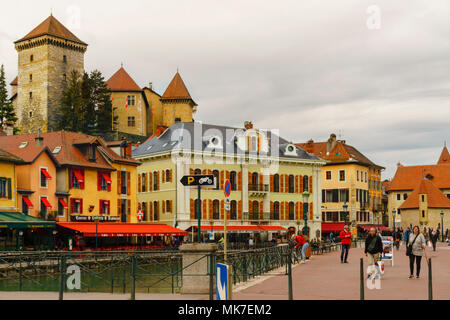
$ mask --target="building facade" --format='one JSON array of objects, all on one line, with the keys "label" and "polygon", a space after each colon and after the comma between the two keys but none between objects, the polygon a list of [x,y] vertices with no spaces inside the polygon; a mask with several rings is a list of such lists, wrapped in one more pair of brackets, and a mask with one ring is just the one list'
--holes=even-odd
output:
[{"label": "building facade", "polygon": [[18,209],[16,193],[17,195],[17,171],[16,166],[24,161],[22,159],[0,148],[0,212],[16,212]]},{"label": "building facade", "polygon": [[[143,164],[138,167],[138,207],[143,209],[145,221],[158,221],[175,225],[184,230],[197,227],[197,208],[201,207],[202,228],[207,229],[213,225],[222,227],[225,213],[231,226],[280,226],[294,231],[305,228],[305,221],[312,237],[320,235],[321,218],[320,213],[320,170],[324,162],[316,156],[308,154],[303,150],[275,135],[253,128],[252,123],[247,123],[243,129],[187,122],[180,122],[173,125],[160,135],[148,140],[133,151],[133,157]],[[201,201],[199,204],[197,188],[183,186],[180,181],[184,175],[211,174],[215,177],[215,187],[201,189]],[[225,210],[225,198],[223,187],[226,178],[231,181],[230,210]],[[304,201],[303,193],[308,194],[308,201]]]},{"label": "building facade", "polygon": [[[308,152],[327,161],[326,165],[321,168],[321,197],[322,203],[321,212],[323,223],[351,223],[353,227],[382,223],[383,206],[381,200],[382,195],[381,188],[381,172],[384,168],[374,163],[352,146],[348,145],[345,141],[336,139],[336,135],[331,134],[327,142],[315,142],[311,140],[306,143],[296,144]],[[346,211],[344,205],[348,205]]]}]

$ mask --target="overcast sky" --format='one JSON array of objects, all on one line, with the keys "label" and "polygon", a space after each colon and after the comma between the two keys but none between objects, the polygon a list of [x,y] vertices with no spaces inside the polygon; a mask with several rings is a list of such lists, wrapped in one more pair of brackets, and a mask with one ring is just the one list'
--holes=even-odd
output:
[{"label": "overcast sky", "polygon": [[3,2],[0,17],[0,63],[5,64],[8,82],[17,75],[17,54],[12,43],[28,33],[53,11],[53,15],[89,46],[85,58],[86,71],[98,69],[108,78],[124,63],[125,68],[141,87],[153,82],[154,89],[162,94],[178,68],[193,98],[199,105],[195,119],[209,123],[242,126],[245,120],[252,120],[257,128],[280,129],[281,136],[294,142],[303,142],[311,138],[315,141],[325,141],[333,132],[368,156],[374,162],[385,167],[384,178],[392,177],[399,161],[406,165],[436,163],[446,139],[450,143],[450,3],[444,0],[423,1],[309,0],[279,0],[275,1],[251,0],[224,0],[92,1],[17,1]]}]

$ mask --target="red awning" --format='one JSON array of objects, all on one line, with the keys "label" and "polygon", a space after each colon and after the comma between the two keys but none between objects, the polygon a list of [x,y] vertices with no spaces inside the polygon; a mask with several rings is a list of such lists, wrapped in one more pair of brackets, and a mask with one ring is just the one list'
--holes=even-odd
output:
[{"label": "red awning", "polygon": [[64,209],[68,209],[68,205],[67,204],[63,198],[59,198],[59,202],[60,202]]},{"label": "red awning", "polygon": [[345,223],[323,223],[321,224],[322,232],[323,233],[337,232],[343,230],[344,228]]},{"label": "red awning", "polygon": [[[283,227],[279,226],[227,226],[227,231],[248,231],[253,232],[272,231],[285,231],[287,230]],[[224,231],[224,226],[222,225],[215,226],[207,225],[203,225],[202,227],[201,225],[201,230],[206,232],[211,230],[216,231]],[[192,226],[194,227],[190,227],[186,230],[192,230],[192,228],[197,229],[198,227],[196,226]]]},{"label": "red awning", "polygon": [[111,184],[111,180],[109,175],[105,173],[102,173],[102,177],[103,177],[107,184]]},{"label": "red awning", "polygon": [[80,171],[76,170],[73,170],[73,172],[76,178],[79,183],[83,183],[83,176]]},{"label": "red awning", "polygon": [[46,169],[41,169],[42,174],[47,178],[45,179],[51,180],[52,178]]},{"label": "red awning", "polygon": [[27,196],[22,196],[22,198],[28,207],[28,208],[32,209],[33,208],[33,204],[32,203]]},{"label": "red awning", "polygon": [[127,223],[97,223],[97,232],[96,234],[96,223],[57,223],[57,225],[66,228],[82,233],[84,237],[95,237],[97,233],[99,237],[115,237],[138,236],[184,236],[188,234],[187,232],[165,224],[151,224],[141,223],[137,224]]},{"label": "red awning", "polygon": [[41,200],[42,201],[46,208],[52,208],[52,207],[47,198],[42,197]]}]

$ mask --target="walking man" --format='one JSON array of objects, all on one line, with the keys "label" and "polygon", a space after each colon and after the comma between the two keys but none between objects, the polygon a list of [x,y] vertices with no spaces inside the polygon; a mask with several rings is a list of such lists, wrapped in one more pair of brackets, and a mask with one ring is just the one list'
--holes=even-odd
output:
[{"label": "walking man", "polygon": [[352,236],[350,231],[349,230],[348,225],[344,225],[344,230],[341,231],[339,236],[341,240],[341,263],[348,263],[348,255],[350,247]]},{"label": "walking man", "polygon": [[383,251],[383,246],[381,238],[376,232],[375,228],[371,227],[368,235],[365,242],[365,249],[364,253],[368,258],[368,264],[369,266],[374,265],[376,265],[378,259],[380,255]]}]

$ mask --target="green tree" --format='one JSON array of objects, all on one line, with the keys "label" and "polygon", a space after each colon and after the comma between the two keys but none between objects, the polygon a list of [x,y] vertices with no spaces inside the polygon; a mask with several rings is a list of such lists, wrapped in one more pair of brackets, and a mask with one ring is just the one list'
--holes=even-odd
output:
[{"label": "green tree", "polygon": [[76,132],[80,132],[84,131],[84,125],[86,113],[85,112],[84,103],[82,93],[82,82],[81,74],[75,70],[70,73],[68,84],[62,95],[60,110],[58,117],[57,129]]},{"label": "green tree", "polygon": [[6,79],[5,74],[4,67],[5,66],[1,65],[0,70],[0,129],[6,121],[10,121],[15,122],[17,121],[17,117],[16,117],[13,104],[11,100],[9,99],[6,84]]}]

